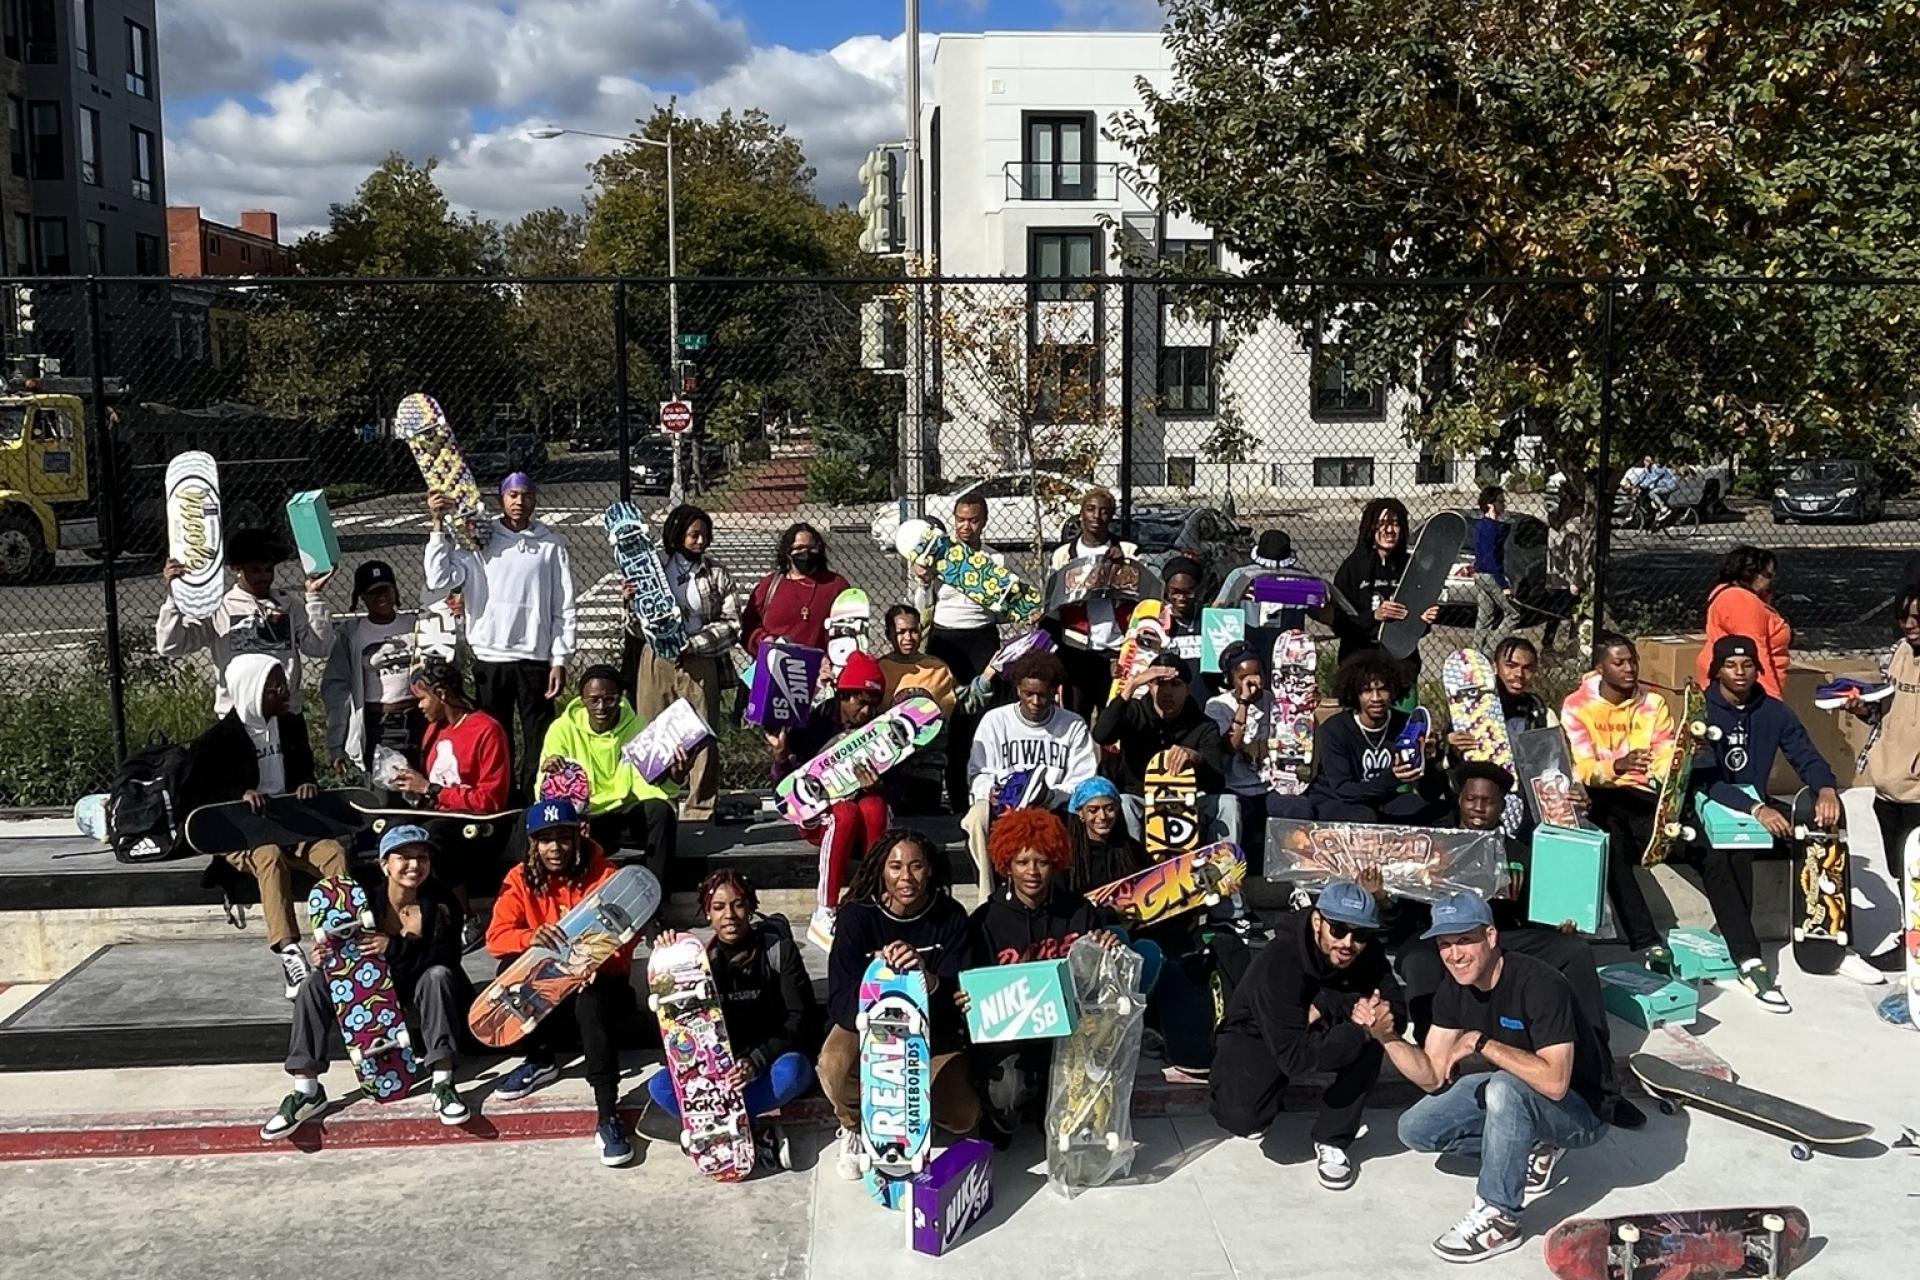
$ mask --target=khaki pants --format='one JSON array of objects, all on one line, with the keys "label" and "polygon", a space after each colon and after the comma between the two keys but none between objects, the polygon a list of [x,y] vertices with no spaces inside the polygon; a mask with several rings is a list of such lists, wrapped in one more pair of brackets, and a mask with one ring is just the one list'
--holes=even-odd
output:
[{"label": "khaki pants", "polygon": [[[837,1025],[830,1028],[817,1063],[817,1076],[842,1128],[855,1131],[860,1129],[861,1093],[859,1074],[860,1040],[855,1033]],[[955,1134],[970,1132],[978,1123],[980,1106],[969,1077],[969,1065],[965,1053],[953,1052],[933,1056],[931,1098],[934,1125]],[[933,998],[952,998],[943,990]]]},{"label": "khaki pants", "polygon": [[980,901],[985,902],[993,892],[995,878],[988,850],[990,815],[990,802],[985,800],[972,802],[963,817],[961,825],[967,837],[969,852],[976,864]]},{"label": "khaki pants", "polygon": [[[677,663],[660,660],[649,645],[640,652],[634,705],[639,716],[649,724],[677,699],[684,697],[710,729],[719,730],[722,665],[712,656],[683,655]],[[681,816],[688,821],[706,821],[712,819],[719,786],[719,765],[716,745],[710,744],[694,756],[687,781]]]},{"label": "khaki pants", "polygon": [[289,848],[271,845],[226,855],[229,864],[252,875],[258,883],[262,914],[271,947],[277,949],[286,943],[297,940],[300,934],[294,913],[293,878],[296,872],[316,879],[348,875],[348,856],[345,847],[337,841],[329,839]]}]

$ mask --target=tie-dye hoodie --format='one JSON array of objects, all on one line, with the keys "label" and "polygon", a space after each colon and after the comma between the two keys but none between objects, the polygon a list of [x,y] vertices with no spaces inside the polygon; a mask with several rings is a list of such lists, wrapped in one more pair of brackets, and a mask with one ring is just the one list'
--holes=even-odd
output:
[{"label": "tie-dye hoodie", "polygon": [[1601,693],[1598,672],[1587,676],[1562,704],[1562,717],[1577,780],[1590,787],[1624,787],[1653,791],[1649,773],[1633,772],[1616,777],[1610,764],[1634,749],[1652,751],[1652,776],[1662,776],[1671,763],[1677,732],[1665,699],[1643,686],[1621,704],[1610,703]]}]

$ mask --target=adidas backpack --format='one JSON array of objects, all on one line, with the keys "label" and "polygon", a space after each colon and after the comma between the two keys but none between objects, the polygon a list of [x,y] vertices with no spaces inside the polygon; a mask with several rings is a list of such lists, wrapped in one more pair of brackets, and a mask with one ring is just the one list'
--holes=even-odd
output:
[{"label": "adidas backpack", "polygon": [[157,735],[146,746],[130,754],[118,770],[107,794],[106,809],[108,836],[116,859],[127,864],[166,860],[188,852],[184,837],[185,814],[177,802],[187,769],[188,749]]}]

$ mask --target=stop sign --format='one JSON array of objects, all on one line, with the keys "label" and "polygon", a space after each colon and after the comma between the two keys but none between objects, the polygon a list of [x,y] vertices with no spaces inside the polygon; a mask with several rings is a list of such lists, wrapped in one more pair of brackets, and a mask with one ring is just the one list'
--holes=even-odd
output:
[{"label": "stop sign", "polygon": [[683,400],[671,400],[660,403],[659,416],[659,424],[662,431],[668,434],[677,435],[688,432],[693,424],[693,416],[691,404]]}]

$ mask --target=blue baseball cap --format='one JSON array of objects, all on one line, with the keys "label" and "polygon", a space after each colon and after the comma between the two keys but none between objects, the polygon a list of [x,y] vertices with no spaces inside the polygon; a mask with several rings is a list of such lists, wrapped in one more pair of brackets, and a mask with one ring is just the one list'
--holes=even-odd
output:
[{"label": "blue baseball cap", "polygon": [[1352,880],[1336,880],[1328,884],[1321,892],[1315,907],[1324,918],[1358,928],[1376,929],[1380,927],[1378,908],[1373,896]]},{"label": "blue baseball cap", "polygon": [[378,845],[378,856],[382,859],[394,851],[404,846],[417,844],[426,846],[432,851],[434,842],[426,827],[415,824],[405,824],[388,829],[382,836]]},{"label": "blue baseball cap", "polygon": [[539,801],[528,809],[525,822],[526,832],[531,835],[556,826],[580,826],[580,817],[572,801],[562,798]]},{"label": "blue baseball cap", "polygon": [[1468,933],[1479,927],[1491,927],[1495,924],[1488,902],[1475,893],[1462,891],[1437,900],[1431,907],[1432,925],[1422,935],[1423,940]]}]

